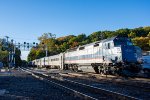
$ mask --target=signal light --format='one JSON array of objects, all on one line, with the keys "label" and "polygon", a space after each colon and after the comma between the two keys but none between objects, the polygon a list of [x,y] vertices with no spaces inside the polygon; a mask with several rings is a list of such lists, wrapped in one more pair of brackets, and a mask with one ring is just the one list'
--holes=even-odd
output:
[{"label": "signal light", "polygon": [[36,46],[38,46],[38,43],[36,43]]}]

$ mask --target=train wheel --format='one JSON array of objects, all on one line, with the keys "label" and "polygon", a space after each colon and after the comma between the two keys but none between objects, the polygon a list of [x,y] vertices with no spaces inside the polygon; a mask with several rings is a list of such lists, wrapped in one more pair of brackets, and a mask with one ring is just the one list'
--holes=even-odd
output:
[{"label": "train wheel", "polygon": [[98,66],[95,66],[94,69],[97,75],[98,73],[99,75],[99,71]]},{"label": "train wheel", "polygon": [[70,64],[69,67],[70,70],[74,71],[73,65]]},{"label": "train wheel", "polygon": [[113,75],[117,75],[117,69],[115,67],[111,66],[109,73],[109,74]]},{"label": "train wheel", "polygon": [[103,74],[106,75],[108,74],[106,69],[104,69]]},{"label": "train wheel", "polygon": [[97,65],[93,64],[91,64],[91,65],[94,70],[96,74],[99,74],[99,69]]},{"label": "train wheel", "polygon": [[118,70],[119,69],[115,67],[114,74],[112,75],[118,76],[119,75]]},{"label": "train wheel", "polygon": [[74,71],[77,72],[78,72],[78,66],[76,64],[74,67]]},{"label": "train wheel", "polygon": [[108,74],[108,69],[106,64],[104,62],[103,67],[103,74],[106,75]]},{"label": "train wheel", "polygon": [[103,66],[100,66],[99,69],[100,72],[98,73],[103,74],[104,70],[103,71]]}]

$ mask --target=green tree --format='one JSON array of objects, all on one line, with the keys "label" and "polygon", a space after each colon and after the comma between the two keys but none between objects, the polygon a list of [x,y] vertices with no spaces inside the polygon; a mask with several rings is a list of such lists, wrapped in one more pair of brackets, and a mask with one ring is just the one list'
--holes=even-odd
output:
[{"label": "green tree", "polygon": [[115,35],[126,35],[130,33],[130,30],[127,28],[123,29],[116,30]]},{"label": "green tree", "polygon": [[37,52],[36,48],[32,48],[29,53],[28,56],[28,61],[31,61],[37,58],[36,55],[36,50]]},{"label": "green tree", "polygon": [[137,38],[133,38],[132,40],[135,46],[136,45],[140,47],[144,50],[150,50],[149,39],[148,37],[135,37]]},{"label": "green tree", "polygon": [[127,35],[131,38],[135,38],[136,37],[136,33],[135,32],[131,32],[131,33]]},{"label": "green tree", "polygon": [[146,36],[150,38],[150,31],[149,34]]},{"label": "green tree", "polygon": [[16,65],[14,66],[21,66],[22,64],[21,57],[21,53],[20,49],[16,48],[15,53],[15,63]]}]

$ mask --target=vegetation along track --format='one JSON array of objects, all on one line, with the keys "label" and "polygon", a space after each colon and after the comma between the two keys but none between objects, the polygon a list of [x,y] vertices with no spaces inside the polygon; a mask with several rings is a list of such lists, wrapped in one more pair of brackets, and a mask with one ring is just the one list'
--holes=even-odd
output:
[{"label": "vegetation along track", "polygon": [[40,79],[45,80],[61,87],[62,88],[64,88],[71,91],[71,92],[76,93],[76,95],[81,97],[85,99],[85,98],[88,99],[96,99],[94,100],[103,99],[109,99],[113,100],[111,99],[117,100],[115,99],[128,100],[134,100],[139,98],[134,97],[119,93],[115,92],[105,89],[97,87],[90,85],[80,82],[74,81],[75,80],[66,79],[61,77],[57,77],[54,75],[48,76],[50,75],[40,73],[27,69],[23,69],[23,71],[25,71]]}]

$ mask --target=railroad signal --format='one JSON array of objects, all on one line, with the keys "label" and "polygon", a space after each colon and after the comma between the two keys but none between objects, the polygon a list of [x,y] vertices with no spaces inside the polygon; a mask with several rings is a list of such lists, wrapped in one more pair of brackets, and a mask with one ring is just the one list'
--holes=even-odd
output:
[{"label": "railroad signal", "polygon": [[20,48],[20,43],[18,43],[18,48]]},{"label": "railroad signal", "polygon": [[11,39],[11,43],[13,43],[13,41],[15,40]]},{"label": "railroad signal", "polygon": [[31,46],[32,47],[38,46],[38,43],[33,42],[33,45],[32,43],[22,42],[24,43],[19,43],[18,41],[17,45],[15,41],[15,44],[13,39],[9,40],[11,41],[7,40],[10,38],[8,36],[4,36],[7,38],[5,40],[5,38],[1,40],[0,41],[2,45],[1,50],[4,51],[8,51],[9,52],[7,60],[8,66],[9,68],[11,66],[14,61],[14,65],[13,63],[14,66],[16,61],[15,60],[16,51],[15,53],[17,47],[19,49],[22,51],[21,47],[24,47],[23,51],[24,50],[26,49],[24,48],[29,48],[26,50],[29,50]]},{"label": "railroad signal", "polygon": [[38,43],[36,43],[36,46],[38,46]]},{"label": "railroad signal", "polygon": [[29,43],[27,43],[27,47],[29,50]]}]

